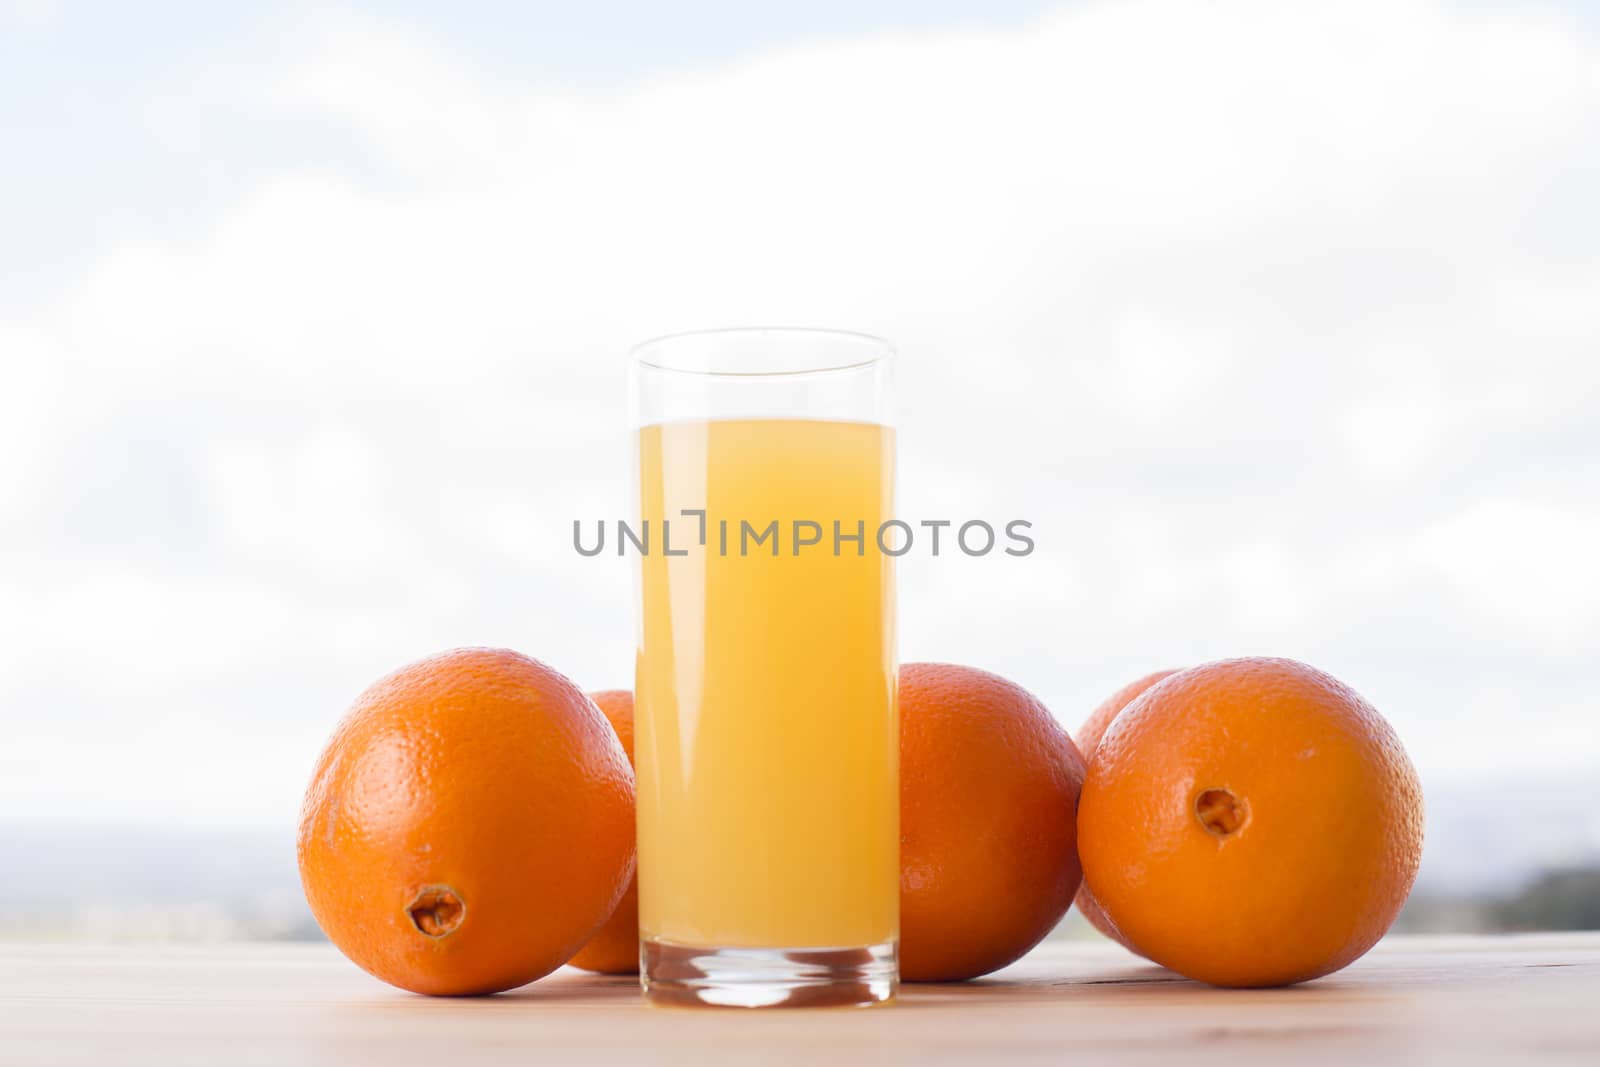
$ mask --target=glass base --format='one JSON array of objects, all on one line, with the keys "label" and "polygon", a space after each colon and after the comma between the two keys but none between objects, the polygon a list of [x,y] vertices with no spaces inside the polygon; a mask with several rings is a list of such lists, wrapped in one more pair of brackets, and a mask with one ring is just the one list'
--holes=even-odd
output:
[{"label": "glass base", "polygon": [[858,948],[704,948],[646,939],[641,941],[641,981],[646,999],[655,1004],[750,1007],[866,1006],[890,1000],[899,986],[896,942]]}]

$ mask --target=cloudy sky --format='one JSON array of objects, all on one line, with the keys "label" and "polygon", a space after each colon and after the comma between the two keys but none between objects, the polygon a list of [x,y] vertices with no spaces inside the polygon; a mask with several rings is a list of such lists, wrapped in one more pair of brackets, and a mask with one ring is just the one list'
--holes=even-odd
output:
[{"label": "cloudy sky", "polygon": [[572,551],[571,521],[627,512],[626,347],[666,330],[740,324],[836,325],[885,335],[900,347],[902,516],[1032,520],[1039,550],[1027,558],[908,557],[902,570],[902,658],[965,661],[1014,677],[1073,727],[1103,695],[1146,670],[1236,654],[1294,655],[1344,677],[1392,719],[1431,787],[1581,777],[1600,765],[1600,86],[1600,25],[1577,4],[1122,2],[943,4],[812,4],[783,16],[732,3],[543,5],[423,5],[277,6],[270,21],[237,5],[0,3],[0,751],[0,811],[47,821],[286,826],[330,725],[365,684],[403,662],[453,645],[505,644],[546,660],[590,687],[630,685],[633,632],[629,565]]}]

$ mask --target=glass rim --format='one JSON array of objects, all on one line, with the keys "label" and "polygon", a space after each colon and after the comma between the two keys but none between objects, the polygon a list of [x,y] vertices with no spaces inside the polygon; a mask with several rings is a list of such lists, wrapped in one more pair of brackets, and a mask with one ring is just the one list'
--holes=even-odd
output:
[{"label": "glass rim", "polygon": [[[859,331],[817,327],[773,326],[738,326],[674,332],[653,337],[633,345],[629,352],[631,362],[637,367],[667,373],[710,378],[794,378],[864,369],[892,361],[897,354],[893,344],[881,337]],[[812,348],[824,347],[837,350],[839,355],[799,361],[801,365],[754,369],[722,366],[705,355],[705,348],[742,342],[772,341],[812,342]],[[705,342],[698,348],[700,359],[663,359],[658,354],[665,350],[693,349],[689,342]]]}]

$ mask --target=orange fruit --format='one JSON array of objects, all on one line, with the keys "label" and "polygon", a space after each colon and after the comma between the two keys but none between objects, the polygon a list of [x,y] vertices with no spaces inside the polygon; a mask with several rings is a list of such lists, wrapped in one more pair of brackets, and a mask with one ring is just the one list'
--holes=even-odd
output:
[{"label": "orange fruit", "polygon": [[[630,879],[624,895],[606,924],[569,962],[579,968],[605,974],[634,974],[638,972],[640,956],[638,924],[637,877]],[[590,697],[611,724],[630,760],[633,756],[633,693],[627,690],[605,690],[591,693]]]},{"label": "orange fruit", "polygon": [[1190,978],[1225,986],[1271,986],[1303,981],[1336,971],[1366,952],[1391,926],[1414,882],[1422,845],[1422,796],[1417,776],[1391,727],[1359,694],[1328,675],[1293,660],[1257,658],[1222,661],[1191,668],[1153,687],[1122,710],[1101,740],[1088,770],[1079,811],[1080,850],[1087,883],[1112,923],[1138,952]]},{"label": "orange fruit", "polygon": [[[1083,724],[1074,739],[1087,765],[1091,762],[1103,734],[1123,708],[1146,690],[1173,674],[1176,670],[1160,670],[1144,676],[1122,687],[1098,705]],[[1107,917],[1086,883],[1080,885],[1074,904],[1089,923],[1102,934],[1131,948]]]},{"label": "orange fruit", "polygon": [[1022,687],[982,670],[945,664],[915,663],[900,667],[898,692],[901,723],[901,976],[908,981],[953,981],[979,976],[1014,962],[1047,935],[1070,905],[1080,881],[1074,812],[1085,769],[1076,747],[1044,706]]},{"label": "orange fruit", "polygon": [[634,867],[634,785],[628,757],[598,709],[571,681],[535,660],[504,650],[464,648],[404,666],[359,695],[320,756],[302,811],[298,840],[299,869],[310,910],[329,939],[356,964],[384,981],[414,992],[445,995],[490,993],[522,985],[559,967],[604,923],[626,888]]}]

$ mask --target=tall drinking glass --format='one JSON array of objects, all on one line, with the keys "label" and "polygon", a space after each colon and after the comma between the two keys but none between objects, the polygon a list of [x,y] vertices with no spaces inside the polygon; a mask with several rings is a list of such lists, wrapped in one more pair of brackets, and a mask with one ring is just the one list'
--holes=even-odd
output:
[{"label": "tall drinking glass", "polygon": [[892,349],[875,337],[830,331],[749,329],[678,335],[645,343],[635,350],[632,371],[639,505],[633,548],[641,560],[635,727],[642,983],[652,1001],[748,1006],[870,1003],[889,999],[897,986],[899,859],[894,571],[892,556],[901,544],[893,519],[894,437],[890,422]]}]

